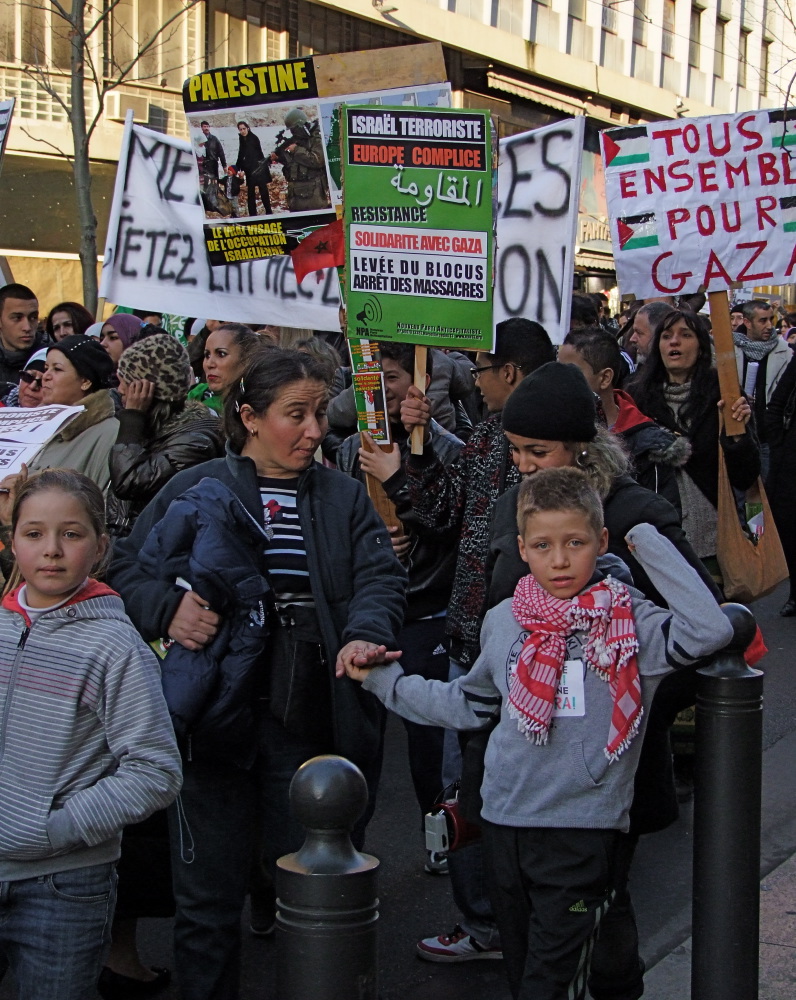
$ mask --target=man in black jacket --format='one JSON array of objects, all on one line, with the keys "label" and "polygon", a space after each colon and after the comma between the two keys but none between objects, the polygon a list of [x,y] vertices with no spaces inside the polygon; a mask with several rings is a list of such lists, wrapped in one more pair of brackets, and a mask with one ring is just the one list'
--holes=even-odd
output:
[{"label": "man in black jacket", "polygon": [[19,383],[20,374],[31,355],[47,342],[46,334],[37,332],[39,309],[36,296],[28,287],[13,282],[0,289],[0,382]]},{"label": "man in black jacket", "polygon": [[214,181],[218,180],[219,163],[225,172],[227,164],[223,146],[219,139],[211,133],[208,121],[202,121],[200,126],[205,138],[204,145],[203,174]]}]

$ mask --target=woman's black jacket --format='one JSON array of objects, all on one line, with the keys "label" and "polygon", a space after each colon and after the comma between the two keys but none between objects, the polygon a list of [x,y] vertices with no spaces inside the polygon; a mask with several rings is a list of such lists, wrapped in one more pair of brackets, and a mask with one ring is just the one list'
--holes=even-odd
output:
[{"label": "woman's black jacket", "polygon": [[264,155],[259,137],[250,130],[246,136],[239,135],[239,145],[238,154],[235,166],[237,170],[245,170],[247,177],[258,168],[259,164],[264,160]]},{"label": "woman's black jacket", "polygon": [[[393,553],[388,533],[361,484],[337,471],[314,464],[300,476],[297,504],[305,541],[312,591],[332,675],[338,650],[356,638],[395,648],[395,637],[401,628],[405,611],[406,572]],[[153,526],[160,521],[172,501],[207,477],[219,480],[237,496],[250,515],[262,524],[262,507],[254,462],[227,447],[226,457],[197,465],[176,475],[141,513],[130,536],[116,541],[107,582],[122,595],[128,614],[146,642],[164,637],[185,591],[173,581],[153,579],[140,565],[138,555]],[[348,678],[332,679],[334,707],[335,750],[358,763],[368,762],[379,746],[381,710],[374,697]],[[211,557],[223,561],[223,551]]]}]

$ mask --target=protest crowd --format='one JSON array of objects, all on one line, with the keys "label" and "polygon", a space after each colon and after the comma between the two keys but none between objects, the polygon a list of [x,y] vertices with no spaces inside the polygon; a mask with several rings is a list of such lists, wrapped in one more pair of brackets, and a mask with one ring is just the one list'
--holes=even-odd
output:
[{"label": "protest crowd", "polygon": [[[378,798],[386,710],[402,715],[417,811],[394,836],[417,839],[418,867],[451,883],[451,921],[416,944],[419,958],[440,964],[501,959],[515,1000],[638,1000],[644,975],[628,878],[639,837],[672,824],[693,789],[695,664],[727,644],[717,507],[721,475],[741,495],[764,477],[793,585],[781,615],[796,617],[796,357],[796,316],[756,298],[731,307],[741,396],[722,401],[704,295],[635,300],[611,318],[605,295],[573,294],[569,334],[557,349],[541,324],[519,317],[498,322],[493,352],[429,350],[425,390],[415,385],[413,345],[381,343],[390,449],[357,432],[357,406],[341,334],[191,318],[176,337],[145,302],[97,321],[80,303],[63,302],[40,317],[36,290],[10,283],[0,289],[0,375],[3,408],[82,407],[21,471],[0,481],[0,564],[6,580],[0,622],[3,691],[0,868],[18,903],[0,930],[0,962],[24,997],[155,997],[174,977],[184,1000],[238,998],[243,908],[249,895],[253,935],[275,931],[275,862],[304,840],[287,804],[290,781],[301,764],[318,754],[339,753],[362,769],[370,800],[351,837],[361,850]],[[423,818],[456,792],[461,813],[480,828],[480,839],[449,853],[425,848]],[[174,915],[174,969],[150,968],[135,941],[138,919]],[[365,477],[378,481],[394,506],[398,524],[387,529],[368,496]],[[722,427],[727,413],[746,433],[730,437]],[[753,663],[763,650],[760,634],[746,656]],[[420,454],[409,449],[412,432],[423,437]],[[243,128],[240,165],[249,170]]]}]

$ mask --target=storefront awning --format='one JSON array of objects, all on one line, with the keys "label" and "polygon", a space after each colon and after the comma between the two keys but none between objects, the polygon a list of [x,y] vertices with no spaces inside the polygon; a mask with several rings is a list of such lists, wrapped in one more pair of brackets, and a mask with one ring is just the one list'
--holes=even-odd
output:
[{"label": "storefront awning", "polygon": [[585,104],[576,98],[560,94],[553,90],[499,73],[488,71],[487,76],[487,84],[491,88],[503,91],[546,106],[569,115],[585,115]]},{"label": "storefront awning", "polygon": [[615,265],[612,256],[585,253],[575,253],[575,267],[608,271],[615,271]]}]

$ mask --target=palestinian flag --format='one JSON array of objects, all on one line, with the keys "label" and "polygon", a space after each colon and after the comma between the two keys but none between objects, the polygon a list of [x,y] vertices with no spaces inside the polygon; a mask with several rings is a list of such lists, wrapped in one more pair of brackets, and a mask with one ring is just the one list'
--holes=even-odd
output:
[{"label": "palestinian flag", "polygon": [[617,218],[617,230],[620,250],[631,250],[655,246],[659,243],[654,213],[647,213],[631,217]]},{"label": "palestinian flag", "polygon": [[770,129],[772,146],[777,147],[786,147],[796,145],[796,109],[785,110],[768,111],[768,117]]},{"label": "palestinian flag", "polygon": [[779,199],[783,228],[785,232],[796,232],[796,197],[792,196]]},{"label": "palestinian flag", "polygon": [[603,154],[606,167],[649,162],[649,138],[646,126],[635,126],[631,127],[611,129],[602,133]]}]

